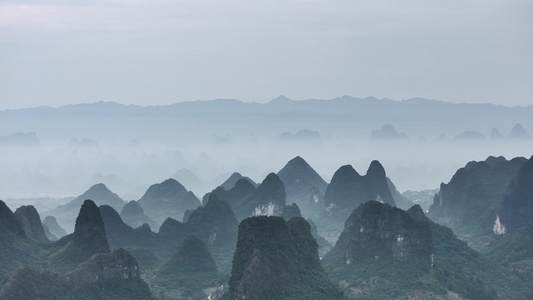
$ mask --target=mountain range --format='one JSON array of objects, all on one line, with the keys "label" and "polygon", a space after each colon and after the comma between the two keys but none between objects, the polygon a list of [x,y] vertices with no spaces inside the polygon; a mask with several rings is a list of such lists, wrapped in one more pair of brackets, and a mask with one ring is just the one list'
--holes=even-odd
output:
[{"label": "mountain range", "polygon": [[[286,163],[278,173],[269,172],[259,185],[236,172],[200,200],[173,178],[151,185],[140,199],[126,202],[102,184],[97,184],[75,199],[46,213],[54,212],[42,221],[36,208],[27,204],[13,211],[0,200],[0,250],[1,276],[0,299],[50,298],[79,299],[265,299],[403,299],[528,299],[533,297],[531,263],[533,256],[533,221],[533,159],[490,156],[483,161],[471,161],[457,171],[450,181],[441,185],[427,214],[419,205],[413,205],[399,192],[379,161],[372,161],[365,175],[361,175],[349,164],[337,169],[329,185],[301,156],[297,156]],[[60,232],[54,219],[73,212],[78,204],[73,233],[66,235]],[[93,201],[84,197],[99,197]]]}]

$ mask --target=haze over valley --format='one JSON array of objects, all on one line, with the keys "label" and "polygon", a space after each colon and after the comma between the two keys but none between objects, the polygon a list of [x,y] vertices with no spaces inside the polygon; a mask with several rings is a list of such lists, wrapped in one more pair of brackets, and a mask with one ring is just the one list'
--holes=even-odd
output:
[{"label": "haze over valley", "polygon": [[521,0],[495,1],[403,1],[311,0],[265,1],[163,0],[35,1],[0,1],[0,300],[64,299],[69,300],[374,300],[378,299],[443,300],[533,300],[533,2]]},{"label": "haze over valley", "polygon": [[280,96],[266,104],[241,102],[237,100],[194,101],[165,106],[129,106],[103,102],[65,106],[57,108],[44,107],[1,111],[0,150],[4,156],[0,177],[3,198],[60,198],[77,196],[92,184],[104,183],[126,200],[139,199],[148,186],[168,178],[177,179],[199,197],[216,187],[223,178],[234,172],[239,172],[259,182],[269,172],[278,171],[287,161],[296,156],[303,156],[327,182],[338,167],[349,163],[362,170],[373,160],[378,160],[384,165],[399,191],[435,189],[452,176],[456,169],[471,160],[481,160],[491,155],[510,157],[528,156],[527,150],[532,144],[533,125],[530,119],[532,107],[508,107],[485,104],[457,104],[421,99],[399,101],[371,98],[362,99],[346,96],[329,100],[306,100],[296,101]]}]

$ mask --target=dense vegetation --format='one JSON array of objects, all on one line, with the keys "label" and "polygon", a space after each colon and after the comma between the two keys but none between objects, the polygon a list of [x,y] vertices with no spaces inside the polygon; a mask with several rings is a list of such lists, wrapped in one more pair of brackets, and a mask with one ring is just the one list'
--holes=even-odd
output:
[{"label": "dense vegetation", "polygon": [[239,227],[239,234],[236,251],[234,256],[232,272],[229,282],[229,291],[222,299],[339,299],[343,296],[329,280],[319,261],[316,242],[312,237],[309,224],[303,218],[294,218],[286,222],[280,217],[263,217],[251,217],[242,221]]},{"label": "dense vegetation", "polygon": [[[477,234],[477,243],[484,243],[482,253],[473,250],[468,243],[457,238],[454,231],[429,219],[418,204],[405,211],[393,206],[392,185],[379,162],[373,162],[365,176],[361,176],[350,166],[340,167],[328,187],[322,216],[316,222],[304,220],[305,214],[297,204],[285,205],[285,185],[278,175],[271,172],[257,188],[247,179],[232,174],[234,183],[219,187],[204,197],[203,206],[174,213],[184,215],[183,221],[167,217],[156,233],[146,224],[134,228],[127,224],[113,206],[86,200],[80,206],[73,233],[53,242],[48,240],[36,208],[24,205],[14,213],[0,200],[0,281],[0,299],[206,299],[371,299],[532,299],[533,263],[533,159],[518,158],[508,161],[503,158],[488,157],[487,161],[470,163],[455,174],[450,183],[443,185],[429,215],[443,222],[453,220],[454,228],[461,233]],[[312,195],[316,182],[304,160],[296,157],[281,173],[297,195]],[[169,200],[177,189],[185,197],[191,193],[171,179],[150,188],[150,201],[180,201],[185,198]],[[135,201],[128,203],[128,217],[146,218],[143,207]],[[333,246],[321,234],[337,229],[340,235]],[[105,186],[97,185],[92,191],[114,196]],[[255,214],[238,222],[235,211],[243,216]]]}]

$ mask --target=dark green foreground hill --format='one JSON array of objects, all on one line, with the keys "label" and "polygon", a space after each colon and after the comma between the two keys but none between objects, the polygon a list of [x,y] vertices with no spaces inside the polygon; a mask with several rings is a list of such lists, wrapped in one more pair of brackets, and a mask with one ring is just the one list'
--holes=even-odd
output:
[{"label": "dark green foreground hill", "polygon": [[153,299],[150,291],[145,282],[141,279],[137,261],[130,253],[122,249],[110,252],[101,215],[98,208],[92,200],[86,200],[82,205],[77,219],[74,233],[66,236],[58,241],[43,246],[25,235],[20,222],[4,203],[0,200],[0,254],[1,275],[0,299],[4,300],[15,299]]},{"label": "dark green foreground hill", "polygon": [[331,279],[342,286],[351,299],[446,299],[451,295],[458,295],[459,299],[529,299],[533,296],[530,284],[518,275],[506,270],[500,265],[490,260],[468,247],[466,243],[458,239],[449,228],[434,223],[425,216],[420,206],[416,205],[406,211],[373,200],[356,208],[345,223],[345,227],[334,248],[324,256],[322,262]]},{"label": "dark green foreground hill", "polygon": [[229,292],[222,297],[222,299],[343,299],[342,294],[328,278],[320,263],[317,250],[317,245],[311,234],[309,224],[302,218],[294,218],[286,222],[282,217],[273,217],[260,216],[245,219],[240,223],[237,246],[233,260],[232,274],[229,280]]}]

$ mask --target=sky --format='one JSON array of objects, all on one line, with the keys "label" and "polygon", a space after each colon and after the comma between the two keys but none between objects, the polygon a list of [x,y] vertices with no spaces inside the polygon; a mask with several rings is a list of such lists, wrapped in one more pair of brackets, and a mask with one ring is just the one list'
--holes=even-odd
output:
[{"label": "sky", "polygon": [[231,98],[245,101],[266,102],[282,94],[292,99],[329,99],[342,96],[389,98],[399,100],[417,97],[454,102],[503,104],[508,105],[533,105],[533,0],[418,1],[410,0],[282,0],[249,1],[239,0],[97,0],[77,1],[55,0],[1,0],[0,5],[0,110],[47,105],[53,107],[84,102],[112,101],[124,104],[161,105],[185,101]]}]

